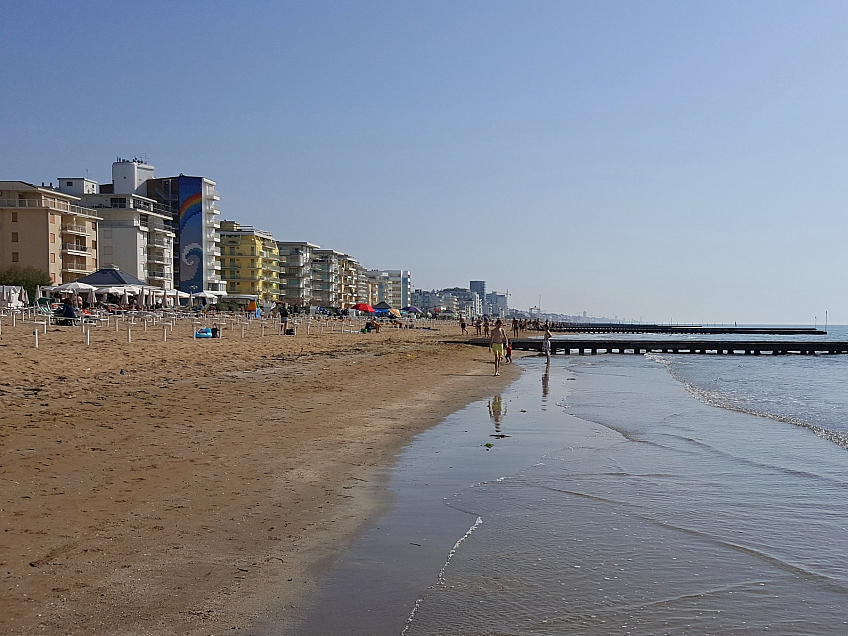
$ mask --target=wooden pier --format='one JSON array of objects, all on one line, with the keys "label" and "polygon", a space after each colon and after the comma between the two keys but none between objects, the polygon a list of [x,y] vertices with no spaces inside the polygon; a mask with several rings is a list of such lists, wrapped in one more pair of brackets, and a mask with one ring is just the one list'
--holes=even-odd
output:
[{"label": "wooden pier", "polygon": [[659,334],[700,335],[721,335],[725,334],[746,335],[776,335],[791,336],[826,335],[826,331],[815,328],[771,327],[744,327],[684,325],[630,324],[608,323],[567,323],[556,324],[550,329],[556,333],[609,333],[642,334],[652,333]]},{"label": "wooden pier", "polygon": [[[848,354],[848,342],[800,340],[692,340],[600,339],[552,338],[551,343],[551,353],[555,353],[584,355],[605,353],[626,354],[662,353],[732,355],[754,355],[767,354],[774,355],[797,354],[803,355],[826,354]],[[514,350],[542,352],[542,338],[509,339]],[[488,339],[474,338],[469,343],[488,347]]]}]

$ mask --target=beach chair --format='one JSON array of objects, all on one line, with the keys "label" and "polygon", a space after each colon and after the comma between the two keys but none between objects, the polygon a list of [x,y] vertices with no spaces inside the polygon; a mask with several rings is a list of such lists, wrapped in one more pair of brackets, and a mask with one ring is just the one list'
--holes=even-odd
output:
[{"label": "beach chair", "polygon": [[[33,308],[33,312],[34,318],[46,318],[49,324],[54,324],[55,315],[49,304],[49,299],[39,299],[39,302]],[[40,303],[43,300],[48,300],[47,304]]]}]

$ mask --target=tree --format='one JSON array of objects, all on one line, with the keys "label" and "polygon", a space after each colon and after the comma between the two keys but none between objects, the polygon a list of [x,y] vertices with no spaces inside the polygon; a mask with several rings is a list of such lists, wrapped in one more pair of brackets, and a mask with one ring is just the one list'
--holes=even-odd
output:
[{"label": "tree", "polygon": [[11,266],[4,268],[0,268],[0,285],[4,285],[21,286],[25,288],[32,303],[36,301],[35,295],[37,286],[48,286],[52,284],[50,276],[48,272],[32,267],[28,267]]}]

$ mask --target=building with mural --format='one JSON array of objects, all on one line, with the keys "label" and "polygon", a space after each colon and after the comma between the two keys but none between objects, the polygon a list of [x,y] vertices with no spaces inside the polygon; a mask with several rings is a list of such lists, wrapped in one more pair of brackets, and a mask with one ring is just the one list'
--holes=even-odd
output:
[{"label": "building with mural", "polygon": [[203,177],[181,175],[174,177],[150,178],[145,181],[146,196],[167,207],[170,212],[176,235],[173,267],[176,286],[182,291],[189,293],[207,291],[222,295],[226,295],[226,281],[221,278],[220,246],[219,195],[215,188],[215,182]]}]

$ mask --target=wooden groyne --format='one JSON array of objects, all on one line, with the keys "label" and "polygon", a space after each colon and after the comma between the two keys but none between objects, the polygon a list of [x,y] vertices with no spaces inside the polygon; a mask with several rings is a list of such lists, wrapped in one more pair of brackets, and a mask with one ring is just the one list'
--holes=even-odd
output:
[{"label": "wooden groyne", "polygon": [[827,332],[816,328],[768,327],[744,327],[685,325],[629,324],[607,323],[558,323],[551,327],[552,332],[559,333],[608,333],[641,334],[652,333],[661,334],[698,335],[778,335],[791,336],[826,335]]},{"label": "wooden groyne", "polygon": [[[687,354],[750,355],[768,354],[773,355],[796,354],[806,355],[821,354],[848,354],[848,342],[800,340],[748,340],[680,340],[664,339],[660,340],[630,339],[592,339],[552,338],[551,343],[551,353],[586,355],[591,354],[612,353],[617,354],[672,353]],[[522,338],[509,340],[514,350],[527,351],[542,351],[542,339],[538,338],[531,339]],[[470,344],[488,346],[488,339],[476,338],[470,340]]]}]

